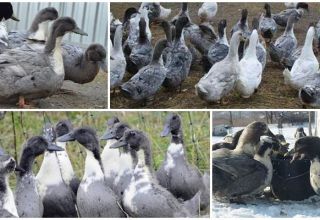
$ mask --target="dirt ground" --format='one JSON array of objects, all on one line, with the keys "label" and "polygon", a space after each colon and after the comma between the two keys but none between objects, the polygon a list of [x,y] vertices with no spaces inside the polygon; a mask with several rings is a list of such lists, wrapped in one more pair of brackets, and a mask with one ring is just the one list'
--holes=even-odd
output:
[{"label": "dirt ground", "polygon": [[[283,108],[292,109],[303,108],[298,98],[298,92],[285,85],[282,74],[283,68],[276,64],[271,62],[268,55],[267,64],[263,74],[262,80],[258,92],[248,99],[243,99],[234,91],[226,97],[227,104],[209,104],[201,100],[195,94],[194,86],[205,73],[200,65],[191,71],[187,79],[182,86],[182,92],[173,91],[169,91],[162,88],[156,95],[153,101],[142,107],[140,103],[125,99],[117,90],[115,94],[111,94],[111,101],[110,99],[111,108],[161,108],[184,109],[196,108],[199,109],[214,109],[221,108],[225,109],[232,108]],[[253,17],[259,17],[263,10],[264,3],[218,3],[218,11],[216,19],[213,23],[216,33],[217,31],[217,25],[220,19],[227,19],[227,26],[228,38],[230,41],[230,29],[238,20],[240,16],[240,10],[247,7],[249,14],[249,24],[250,28]],[[309,3],[310,12],[305,14],[301,20],[295,26],[294,32],[298,40],[298,45],[303,45],[306,32],[311,22],[318,22],[319,19],[320,3]],[[140,3],[111,3],[111,11],[116,18],[122,19],[125,9],[129,7],[139,7]],[[202,3],[189,3],[189,11],[192,21],[198,24],[199,20],[197,16],[198,9]],[[151,26],[153,44],[159,39],[165,37],[163,29],[156,25]],[[172,9],[171,18],[179,12],[181,3],[161,3],[164,7]],[[286,8],[283,3],[271,3],[271,7],[272,13],[277,13]],[[283,33],[284,29],[278,26],[278,31],[274,40]],[[125,81],[131,77],[126,76]]]},{"label": "dirt ground", "polygon": [[[65,81],[62,88],[59,92],[52,96],[45,99],[42,99],[32,102],[30,108],[53,109],[104,109],[108,108],[107,81],[107,73],[100,71],[92,82],[83,85],[74,83],[70,81]],[[0,109],[5,109],[18,108],[18,106],[16,105],[0,104]]]}]

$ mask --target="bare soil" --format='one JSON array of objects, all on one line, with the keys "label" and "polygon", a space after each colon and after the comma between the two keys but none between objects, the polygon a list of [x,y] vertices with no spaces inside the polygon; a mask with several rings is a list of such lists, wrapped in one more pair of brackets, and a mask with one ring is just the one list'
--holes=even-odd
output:
[{"label": "bare soil", "polygon": [[[110,102],[111,108],[157,108],[163,109],[167,108],[176,109],[216,109],[221,108],[225,109],[240,108],[240,109],[249,108],[257,109],[262,108],[272,109],[281,108],[292,109],[303,108],[298,98],[298,92],[285,85],[282,74],[283,68],[277,64],[270,61],[268,56],[267,64],[263,74],[263,78],[259,88],[258,92],[248,99],[242,99],[235,91],[227,96],[224,104],[209,104],[201,100],[196,96],[194,86],[205,73],[200,65],[191,70],[189,77],[183,84],[181,94],[177,91],[162,89],[157,93],[153,101],[144,106],[137,102],[125,99],[118,91],[111,93],[111,98]],[[250,28],[253,17],[259,17],[263,10],[264,3],[224,3],[218,3],[218,11],[216,19],[213,24],[217,32],[217,25],[220,19],[227,19],[227,33],[238,20],[240,16],[240,10],[247,7],[249,14],[249,20]],[[303,45],[306,32],[311,22],[318,22],[319,19],[320,3],[309,3],[310,12],[305,14],[301,20],[295,26],[294,32],[298,40],[298,45]],[[139,7],[141,3],[111,3],[111,11],[116,18],[122,19],[124,11],[129,7]],[[199,8],[202,3],[189,3],[189,10],[190,16],[194,23],[200,23],[197,14]],[[166,37],[162,29],[157,25],[152,24],[151,28],[153,45],[158,39]],[[162,3],[163,6],[172,9],[171,18],[179,12],[181,3]],[[271,3],[271,7],[272,13],[277,13],[285,9],[284,3]],[[284,29],[278,26],[278,31],[274,40],[283,33]],[[124,80],[127,81],[130,77],[128,73]],[[228,33],[228,39],[230,39],[230,33]]]}]

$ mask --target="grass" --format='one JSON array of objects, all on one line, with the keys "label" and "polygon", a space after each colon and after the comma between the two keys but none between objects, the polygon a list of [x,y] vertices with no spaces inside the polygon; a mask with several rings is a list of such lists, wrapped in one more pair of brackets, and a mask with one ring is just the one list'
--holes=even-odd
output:
[{"label": "grass", "polygon": [[[118,116],[123,121],[128,123],[134,128],[142,130],[146,132],[151,140],[153,153],[154,169],[158,168],[164,159],[166,149],[170,142],[170,138],[161,138],[160,136],[167,112],[97,112],[7,112],[5,116],[1,121],[0,126],[0,144],[4,149],[8,153],[19,160],[24,142],[29,138],[36,135],[41,135],[45,117],[49,118],[52,124],[56,124],[59,120],[68,119],[73,123],[74,127],[89,126],[96,129],[98,137],[104,133],[106,127],[105,123],[107,119],[113,116]],[[210,119],[209,112],[180,112],[182,119],[185,144],[187,152],[188,161],[192,164],[198,167],[201,172],[209,171],[210,127],[209,123]],[[84,171],[84,163],[85,155],[81,146],[77,142],[69,143],[67,150],[77,176],[81,178]],[[37,158],[33,168],[35,174],[37,173],[41,164],[43,157],[41,156]],[[14,189],[15,183],[15,175],[11,175],[10,180],[10,184]],[[101,149],[105,145],[104,141],[100,143]],[[13,128],[17,132],[14,136]]]}]

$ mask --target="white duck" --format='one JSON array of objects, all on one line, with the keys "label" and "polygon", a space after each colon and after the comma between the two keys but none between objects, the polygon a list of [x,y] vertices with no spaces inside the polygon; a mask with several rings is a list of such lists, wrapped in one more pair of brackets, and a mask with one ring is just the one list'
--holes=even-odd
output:
[{"label": "white duck", "polygon": [[308,30],[303,48],[302,49],[301,54],[297,60],[295,62],[291,70],[285,69],[283,72],[285,83],[298,90],[307,84],[308,84],[313,81],[316,75],[319,75],[318,71],[319,69],[319,63],[313,51],[313,40],[315,36],[315,29],[312,25]]},{"label": "white duck", "polygon": [[212,22],[218,10],[218,6],[216,2],[204,2],[201,7],[200,7],[198,11],[198,15],[200,18],[201,22],[205,21]]},{"label": "white duck", "polygon": [[240,73],[240,69],[238,51],[239,44],[241,39],[242,35],[241,31],[238,31],[233,34],[230,42],[230,46],[228,54],[223,60],[214,64],[206,75],[202,77],[196,86],[195,85],[196,90],[196,94],[202,99],[208,102],[216,102],[220,100],[225,96],[231,92],[235,85],[235,83]]},{"label": "white duck", "polygon": [[243,58],[241,59],[240,64],[240,74],[236,83],[236,90],[240,93],[243,98],[249,98],[256,90],[260,84],[261,83],[262,75],[262,65],[259,61],[256,54],[256,48],[259,38],[256,28],[254,31],[253,29],[251,36],[250,35],[249,45],[247,49]]}]

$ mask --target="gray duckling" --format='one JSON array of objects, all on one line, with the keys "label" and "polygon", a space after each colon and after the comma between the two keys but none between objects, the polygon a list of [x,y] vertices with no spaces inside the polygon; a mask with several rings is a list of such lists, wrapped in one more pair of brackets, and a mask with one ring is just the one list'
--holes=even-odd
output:
[{"label": "gray duckling", "polygon": [[47,151],[59,151],[63,150],[63,149],[49,142],[46,138],[39,136],[35,136],[27,140],[23,147],[19,165],[23,170],[17,174],[17,183],[15,195],[15,200],[17,207],[19,217],[30,217],[39,218],[43,216],[43,204],[40,195],[42,193],[38,192],[43,189],[37,189],[37,181],[33,173],[32,168],[34,162],[37,157],[43,154]]},{"label": "gray duckling", "polygon": [[44,42],[47,40],[49,33],[49,22],[52,21],[56,20],[58,17],[58,12],[55,8],[51,7],[47,7],[39,11],[33,21],[30,27],[27,31],[10,31],[8,35],[9,43],[8,48],[12,48],[11,49],[15,48],[20,47],[26,43],[32,43],[32,41],[38,42]]},{"label": "gray duckling", "polygon": [[270,41],[273,37],[275,34],[277,30],[277,25],[275,21],[272,17],[271,12],[271,8],[269,3],[265,3],[264,8],[266,11],[265,15],[263,14],[262,13],[259,20],[259,24],[262,37]]},{"label": "gray duckling", "polygon": [[159,184],[168,190],[177,198],[184,200],[189,200],[196,195],[196,193],[202,189],[204,185],[200,171],[194,166],[190,164],[187,160],[185,153],[185,148],[184,144],[181,118],[178,114],[172,113],[167,116],[166,120],[161,136],[165,137],[171,134],[171,143],[170,143],[166,153],[165,159],[156,172],[156,176],[159,182]]},{"label": "gray duckling", "polygon": [[48,39],[42,51],[36,51],[26,45],[22,49],[22,47],[5,51],[4,53],[0,54],[0,93],[1,91],[0,100],[1,103],[15,103],[19,100],[20,107],[24,107],[25,99],[30,100],[44,98],[52,95],[61,88],[64,79],[65,73],[63,65],[63,59],[61,45],[62,38],[66,33],[71,32],[83,35],[88,35],[78,28],[73,18],[68,17],[61,17],[54,22]]},{"label": "gray duckling", "polygon": [[122,202],[124,210],[132,217],[186,217],[190,215],[184,206],[168,191],[157,183],[157,181],[154,176],[154,172],[152,166],[152,153],[149,139],[141,130],[126,130],[122,138],[109,147],[115,148],[123,147],[124,151],[129,153],[131,156],[133,161],[134,171],[133,176],[129,185],[125,191],[123,197]]},{"label": "gray duckling", "polygon": [[19,217],[18,214],[15,202],[14,195],[9,185],[9,175],[14,171],[23,171],[22,169],[17,166],[15,161],[11,156],[7,154],[0,148],[0,218],[2,218],[15,217],[15,218]]},{"label": "gray duckling", "polygon": [[92,128],[86,127],[82,127],[74,130],[69,133],[57,138],[57,141],[61,142],[76,141],[82,145],[85,148],[87,156],[86,157],[84,174],[77,192],[77,204],[78,210],[80,217],[123,217],[124,214],[119,206],[119,203],[116,196],[109,186],[107,186],[105,180],[104,171],[100,155],[100,148],[98,139],[95,132]]},{"label": "gray duckling", "polygon": [[309,11],[309,7],[307,3],[299,2],[296,6],[296,8],[294,8],[286,9],[276,14],[273,14],[272,17],[279,26],[286,27],[290,16],[293,14],[299,14],[299,19],[301,18],[304,12],[304,10]]},{"label": "gray duckling", "polygon": [[107,72],[106,57],[106,51],[104,47],[100,44],[91,44],[85,51],[81,48],[73,45],[63,44],[63,60],[65,72],[65,76],[64,80],[69,80],[75,83],[82,84],[92,82],[100,70],[101,68],[105,72]]},{"label": "gray duckling", "polygon": [[66,149],[66,143],[58,142],[55,141],[56,138],[68,133],[73,129],[72,124],[67,120],[63,120],[58,122],[54,129],[49,123],[44,126],[44,136],[51,142],[65,150],[63,151],[55,152],[45,151],[44,158],[36,178],[40,196],[41,196],[44,208],[43,217],[77,217],[76,204],[76,195],[78,187],[80,183],[79,179],[76,177]]},{"label": "gray duckling", "polygon": [[190,70],[192,59],[192,55],[185,43],[183,31],[184,27],[189,23],[188,17],[184,16],[178,17],[175,27],[175,39],[173,42],[170,54],[167,58],[165,66],[166,70],[166,77],[162,85],[167,88],[175,88],[180,87],[181,92],[181,86],[184,80],[188,77]]},{"label": "gray duckling", "polygon": [[136,74],[128,81],[121,86],[121,90],[123,94],[126,98],[135,100],[137,101],[144,100],[144,101],[156,94],[156,93],[160,88],[166,76],[166,70],[162,63],[161,59],[161,55],[163,50],[167,45],[167,40],[163,39],[157,42],[153,52],[152,60],[148,65],[139,70],[137,74]]}]

